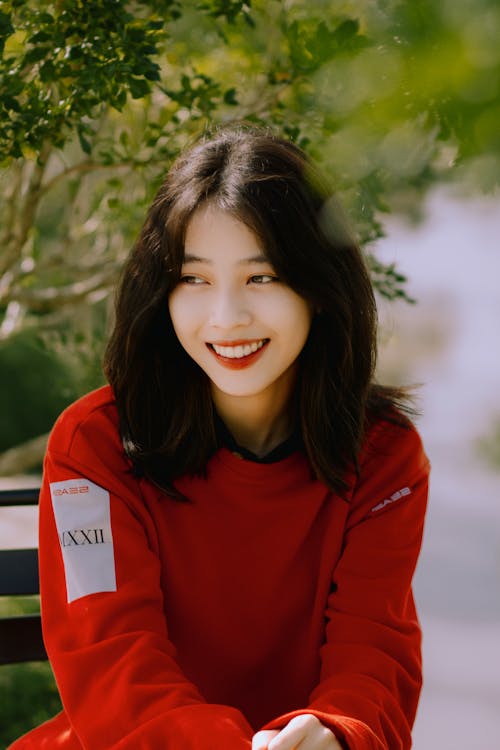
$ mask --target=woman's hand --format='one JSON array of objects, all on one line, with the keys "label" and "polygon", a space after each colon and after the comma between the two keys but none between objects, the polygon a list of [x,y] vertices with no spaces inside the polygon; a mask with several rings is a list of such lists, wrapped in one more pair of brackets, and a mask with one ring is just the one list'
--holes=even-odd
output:
[{"label": "woman's hand", "polygon": [[263,730],[256,733],[252,740],[252,750],[342,750],[341,746],[331,731],[326,727],[312,714],[303,714],[294,718],[281,730]]}]

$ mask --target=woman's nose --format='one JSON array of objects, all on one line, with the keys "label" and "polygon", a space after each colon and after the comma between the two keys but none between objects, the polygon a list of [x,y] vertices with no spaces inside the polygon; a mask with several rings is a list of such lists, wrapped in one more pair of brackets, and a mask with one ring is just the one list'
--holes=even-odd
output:
[{"label": "woman's nose", "polygon": [[212,296],[208,322],[212,326],[223,329],[229,329],[239,326],[249,325],[252,320],[252,314],[245,300],[244,295],[238,293],[230,290],[219,290]]}]

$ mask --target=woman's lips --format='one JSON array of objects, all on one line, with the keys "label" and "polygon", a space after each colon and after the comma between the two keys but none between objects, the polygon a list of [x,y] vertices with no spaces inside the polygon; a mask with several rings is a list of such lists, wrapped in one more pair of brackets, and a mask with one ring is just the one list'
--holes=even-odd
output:
[{"label": "woman's lips", "polygon": [[[207,347],[219,364],[228,369],[239,370],[250,366],[258,360],[269,343],[269,339],[260,339],[258,340],[242,340],[227,342],[220,342],[208,343]],[[260,346],[255,350],[245,354],[245,348],[253,348],[257,345]],[[213,347],[217,347],[218,351]],[[223,350],[227,350],[227,356],[225,351]]]}]

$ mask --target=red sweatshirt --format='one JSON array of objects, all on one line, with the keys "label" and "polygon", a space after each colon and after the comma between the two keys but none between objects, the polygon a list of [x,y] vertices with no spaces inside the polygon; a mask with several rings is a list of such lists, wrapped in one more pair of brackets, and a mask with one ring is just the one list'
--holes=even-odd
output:
[{"label": "red sweatshirt", "polygon": [[262,464],[244,460],[222,448],[209,461],[206,478],[183,477],[176,484],[191,501],[183,504],[166,497],[147,480],[134,478],[119,439],[117,410],[107,386],[81,399],[60,417],[50,438],[40,502],[40,558],[42,613],[45,640],[65,711],[10,746],[16,750],[248,750],[255,730],[282,728],[296,713],[313,713],[351,750],[399,750],[411,747],[410,733],[421,685],[420,632],[411,591],[411,581],[421,542],[427,490],[428,464],[416,432],[381,421],[371,429],[363,449],[360,479],[352,478],[348,502],[311,477],[306,457],[298,452],[276,463]]}]

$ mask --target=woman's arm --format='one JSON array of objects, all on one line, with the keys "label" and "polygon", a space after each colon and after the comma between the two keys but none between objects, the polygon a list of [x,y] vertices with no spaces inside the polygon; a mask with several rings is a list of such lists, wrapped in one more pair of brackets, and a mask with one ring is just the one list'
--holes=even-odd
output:
[{"label": "woman's arm", "polygon": [[46,644],[65,710],[82,746],[90,750],[156,750],[160,748],[191,750],[250,750],[251,729],[241,713],[232,707],[209,704],[179,668],[163,611],[163,594],[160,584],[160,562],[154,548],[154,528],[148,511],[136,490],[138,483],[127,471],[113,469],[118,463],[100,421],[69,430],[66,417],[53,434],[46,460],[40,504],[40,561],[43,627]]},{"label": "woman's arm", "polygon": [[428,464],[417,433],[412,429],[398,428],[384,423],[384,427],[371,436],[369,449],[361,469],[361,477],[354,490],[345,536],[343,553],[333,573],[332,589],[326,609],[326,639],[321,651],[321,679],[311,696],[307,707],[278,718],[266,725],[265,730],[283,728],[295,716],[310,712],[333,732],[342,746],[354,750],[407,750],[411,744],[410,734],[415,715],[421,684],[420,632],[411,589],[411,583],[421,543],[427,495]]}]

